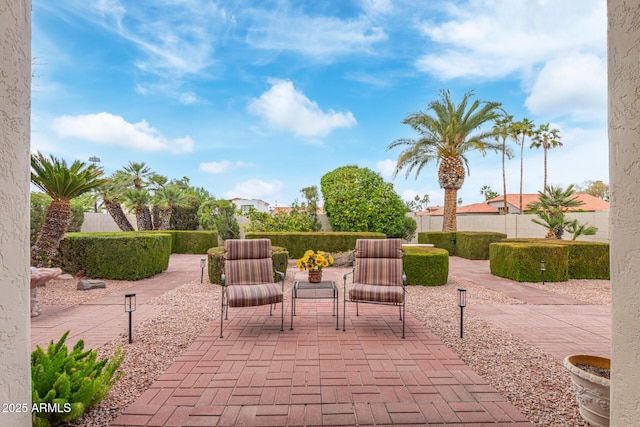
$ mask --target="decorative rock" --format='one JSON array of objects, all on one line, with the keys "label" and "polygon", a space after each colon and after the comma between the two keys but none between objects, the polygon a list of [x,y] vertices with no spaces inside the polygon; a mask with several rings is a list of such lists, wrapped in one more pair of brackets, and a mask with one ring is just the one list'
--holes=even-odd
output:
[{"label": "decorative rock", "polygon": [[63,274],[59,276],[58,275],[58,279],[65,280],[70,280],[74,278],[71,274],[65,273],[67,274]]},{"label": "decorative rock", "polygon": [[106,284],[104,280],[85,279],[78,282],[77,287],[78,290],[87,290],[101,288],[106,288]]}]

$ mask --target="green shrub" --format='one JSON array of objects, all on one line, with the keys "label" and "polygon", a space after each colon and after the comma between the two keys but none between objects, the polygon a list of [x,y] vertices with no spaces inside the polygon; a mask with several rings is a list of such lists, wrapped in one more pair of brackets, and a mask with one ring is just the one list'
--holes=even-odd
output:
[{"label": "green shrub", "polygon": [[333,231],[340,232],[380,232],[389,237],[402,237],[406,232],[406,227],[411,225],[405,222],[406,209],[402,200],[395,191],[393,185],[384,181],[380,175],[367,168],[351,165],[338,168],[321,177],[321,190],[324,201],[324,208]]},{"label": "green shrub", "polygon": [[218,245],[218,235],[216,231],[200,230],[156,230],[152,233],[161,233],[170,234],[172,237],[172,244],[171,253],[186,254],[205,254],[209,248],[213,247]]},{"label": "green shrub", "polygon": [[124,354],[119,346],[109,362],[107,358],[97,361],[97,352],[93,350],[83,351],[84,344],[82,340],[78,341],[70,353],[64,343],[69,333],[68,330],[55,345],[51,340],[46,353],[39,345],[31,354],[31,367],[32,401],[33,408],[44,408],[48,410],[38,410],[33,412],[32,419],[33,426],[56,426],[62,424],[67,424],[77,420],[88,410],[95,406],[106,397],[111,387],[120,377],[121,373],[116,374],[116,371],[124,359]]},{"label": "green shrub", "polygon": [[564,245],[542,244],[519,242],[501,242],[490,244],[490,269],[492,274],[521,282],[542,282],[542,277],[540,261],[545,260],[545,281],[550,282],[567,281],[569,277],[568,270],[568,247]]},{"label": "green shrub", "polygon": [[514,242],[527,243],[541,245],[549,244],[566,246],[568,249],[568,274],[570,279],[601,279],[608,280],[610,276],[609,244],[601,242],[590,242],[554,239],[532,238],[516,238],[503,240],[506,242]]},{"label": "green shrub", "polygon": [[245,239],[253,239],[266,238],[270,239],[272,245],[286,248],[290,257],[294,259],[301,258],[307,250],[311,249],[315,251],[320,250],[329,253],[345,252],[355,249],[357,239],[383,239],[386,237],[383,233],[333,232],[252,232],[245,235]]},{"label": "green shrub", "polygon": [[449,264],[449,255],[446,250],[437,248],[412,246],[403,246],[403,268],[407,278],[407,285],[417,285],[438,286],[446,284],[448,280]]},{"label": "green shrub", "polygon": [[[209,249],[207,252],[208,258],[208,276],[211,283],[221,285],[221,276],[224,270],[224,246],[218,246]],[[272,256],[274,269],[283,273],[286,275],[289,255],[285,248],[276,246],[272,246]],[[280,280],[280,276],[274,273],[274,281],[277,282]]]},{"label": "green shrub", "polygon": [[507,238],[507,235],[503,233],[493,232],[483,232],[461,231],[457,231],[455,238],[455,252],[457,256],[467,259],[474,260],[489,260],[489,245]]},{"label": "green shrub", "polygon": [[450,256],[456,256],[456,232],[419,232],[418,235],[418,243],[423,244],[433,244],[434,247],[443,249],[447,250]]},{"label": "green shrub", "polygon": [[171,252],[172,235],[168,233],[132,232],[103,233],[67,233],[60,245],[60,265],[63,270],[70,273],[82,272],[86,276],[93,278],[124,280],[137,280],[153,276],[167,269]]}]

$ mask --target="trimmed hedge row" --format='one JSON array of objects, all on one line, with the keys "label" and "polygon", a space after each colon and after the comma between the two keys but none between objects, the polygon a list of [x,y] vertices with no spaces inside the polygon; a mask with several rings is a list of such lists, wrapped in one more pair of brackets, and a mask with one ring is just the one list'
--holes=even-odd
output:
[{"label": "trimmed hedge row", "polygon": [[90,233],[67,233],[60,244],[59,255],[60,264],[63,271],[74,274],[82,271],[84,275],[94,278],[125,280],[137,280],[153,276],[167,269],[172,245],[172,236],[168,233],[126,232],[94,232]]},{"label": "trimmed hedge row", "polygon": [[584,242],[549,239],[508,239],[499,243],[490,244],[490,266],[492,274],[523,282],[539,282],[543,280],[540,268],[540,261],[545,260],[545,281],[565,281],[569,279],[610,279],[609,244],[600,242]]},{"label": "trimmed hedge row", "polygon": [[[224,268],[224,246],[218,246],[209,249],[207,252],[208,258],[208,276],[211,283],[221,285],[221,278]],[[272,256],[274,268],[278,271],[283,272],[286,276],[289,254],[285,248],[276,246],[272,246]],[[280,279],[279,275],[274,273],[274,281],[278,282]]]},{"label": "trimmed hedge row", "polygon": [[460,256],[458,257],[474,260],[486,260],[490,259],[489,246],[492,243],[501,241],[507,238],[507,234],[494,232],[458,231],[456,232],[424,232],[418,233],[418,242],[424,244],[433,244],[435,247],[447,250],[450,256]]},{"label": "trimmed hedge row", "polygon": [[209,248],[214,247],[218,245],[218,235],[216,231],[202,230],[154,230],[153,233],[169,233],[172,237],[172,253],[185,254],[206,254]]},{"label": "trimmed hedge row", "polygon": [[403,268],[407,278],[407,285],[414,285],[438,286],[446,284],[448,280],[449,264],[449,255],[447,251],[443,249],[429,247],[403,246]]},{"label": "trimmed hedge row", "polygon": [[253,239],[266,238],[270,239],[273,246],[278,246],[286,248],[291,258],[301,258],[307,250],[321,250],[325,252],[332,253],[349,251],[355,248],[357,239],[385,239],[386,235],[382,233],[364,232],[250,232],[245,234],[245,239]]}]

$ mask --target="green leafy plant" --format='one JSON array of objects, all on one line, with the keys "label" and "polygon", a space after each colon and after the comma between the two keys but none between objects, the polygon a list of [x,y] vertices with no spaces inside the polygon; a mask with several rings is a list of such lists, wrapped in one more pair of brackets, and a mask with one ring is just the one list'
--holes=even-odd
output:
[{"label": "green leafy plant", "polygon": [[244,228],[249,232],[306,232],[317,231],[318,227],[317,215],[312,215],[308,213],[305,205],[301,205],[295,200],[290,209],[281,211],[274,213],[260,212],[252,208],[245,214],[249,220],[249,224]]},{"label": "green leafy plant", "polygon": [[566,229],[572,236],[572,240],[576,240],[579,236],[586,235],[595,235],[599,229],[597,227],[586,224],[578,223],[580,222],[576,219],[566,222]]},{"label": "green leafy plant", "polygon": [[64,343],[69,333],[68,330],[57,343],[51,341],[46,351],[39,346],[31,354],[31,359],[33,426],[54,426],[64,423],[69,423],[78,419],[89,409],[93,407],[106,397],[112,385],[120,378],[121,374],[116,372],[124,358],[124,353],[119,346],[111,359],[97,360],[97,352],[93,350],[83,350],[84,344],[83,340],[78,340],[70,353]]}]

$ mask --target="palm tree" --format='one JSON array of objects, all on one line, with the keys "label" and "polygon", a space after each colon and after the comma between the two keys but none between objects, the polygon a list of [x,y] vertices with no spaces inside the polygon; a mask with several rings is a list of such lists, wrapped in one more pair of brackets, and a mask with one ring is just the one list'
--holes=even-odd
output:
[{"label": "palm tree", "polygon": [[173,207],[177,206],[181,206],[184,200],[185,196],[182,191],[176,185],[169,185],[163,187],[155,194],[158,206],[162,209],[162,219],[159,228],[161,230],[168,230],[170,227],[170,223]]},{"label": "palm tree", "polygon": [[474,101],[469,105],[473,92],[466,92],[458,106],[451,99],[449,90],[441,90],[439,100],[430,102],[428,109],[432,114],[421,112],[408,115],[403,122],[419,134],[419,140],[399,139],[388,145],[388,150],[400,146],[407,146],[399,155],[394,176],[398,174],[401,169],[406,168],[405,177],[408,177],[412,170],[416,169],[416,179],[424,166],[430,162],[439,163],[438,174],[439,184],[445,191],[443,231],[457,231],[456,212],[457,192],[463,185],[466,171],[468,171],[468,162],[465,155],[469,151],[478,150],[484,155],[487,149],[498,151],[500,147],[487,141],[494,136],[494,131],[477,131],[482,125],[499,117],[501,103]]},{"label": "palm tree", "polygon": [[151,196],[148,191],[149,190],[144,189],[139,190],[135,189],[129,189],[124,192],[124,197],[125,203],[130,210],[135,212],[136,218],[137,228],[139,231],[144,230],[152,230],[153,228],[150,212],[148,205],[151,200]]},{"label": "palm tree", "polygon": [[547,162],[548,150],[552,148],[561,147],[562,144],[558,129],[549,129],[549,123],[540,125],[533,135],[532,142],[529,148],[538,148],[542,147],[544,152],[544,173],[543,188],[547,188]]},{"label": "palm tree", "polygon": [[501,139],[501,147],[502,167],[503,189],[503,214],[508,214],[508,207],[506,195],[507,195],[505,163],[505,156],[509,159],[513,159],[513,152],[506,144],[513,121],[513,115],[505,115],[501,118],[496,119],[494,123],[493,129],[495,133],[495,138],[498,143]]},{"label": "palm tree", "polygon": [[122,198],[123,187],[119,182],[121,179],[118,174],[122,172],[115,172],[112,176],[106,183],[97,188],[97,191],[104,203],[106,209],[120,229],[122,231],[134,231],[133,227],[123,211],[120,201]]},{"label": "palm tree", "polygon": [[[519,214],[522,214],[523,210],[522,202],[523,198],[522,194],[523,194],[522,188],[523,186],[523,153],[525,137],[532,136],[535,128],[534,122],[526,118],[525,117],[522,121],[513,123],[510,132],[511,135],[521,147],[520,178],[519,206]],[[521,134],[522,139],[521,141],[518,139]]]},{"label": "palm tree", "polygon": [[158,193],[168,182],[168,178],[164,176],[160,175],[156,173],[151,173],[148,179],[149,183],[154,191],[154,204],[152,208],[152,215],[153,229],[155,230],[159,229],[162,221],[161,216],[161,209],[157,202],[155,197]]},{"label": "palm tree", "polygon": [[41,153],[31,154],[31,182],[37,187],[52,198],[52,202],[47,209],[44,222],[39,232],[35,243],[31,249],[31,262],[37,266],[45,266],[51,263],[57,252],[60,243],[63,238],[72,217],[71,204],[70,200],[103,184],[105,180],[100,178],[104,172],[94,164],[88,164],[77,159],[69,167],[65,160],[56,158],[52,154],[48,157]]},{"label": "palm tree", "polygon": [[534,203],[529,204],[526,208],[534,210],[540,219],[531,219],[535,223],[541,225],[549,230],[546,238],[550,238],[561,239],[565,229],[570,223],[566,221],[564,215],[568,208],[578,207],[584,204],[575,194],[574,186],[570,185],[565,189],[559,186],[550,185],[541,192],[539,191],[539,199]]}]

